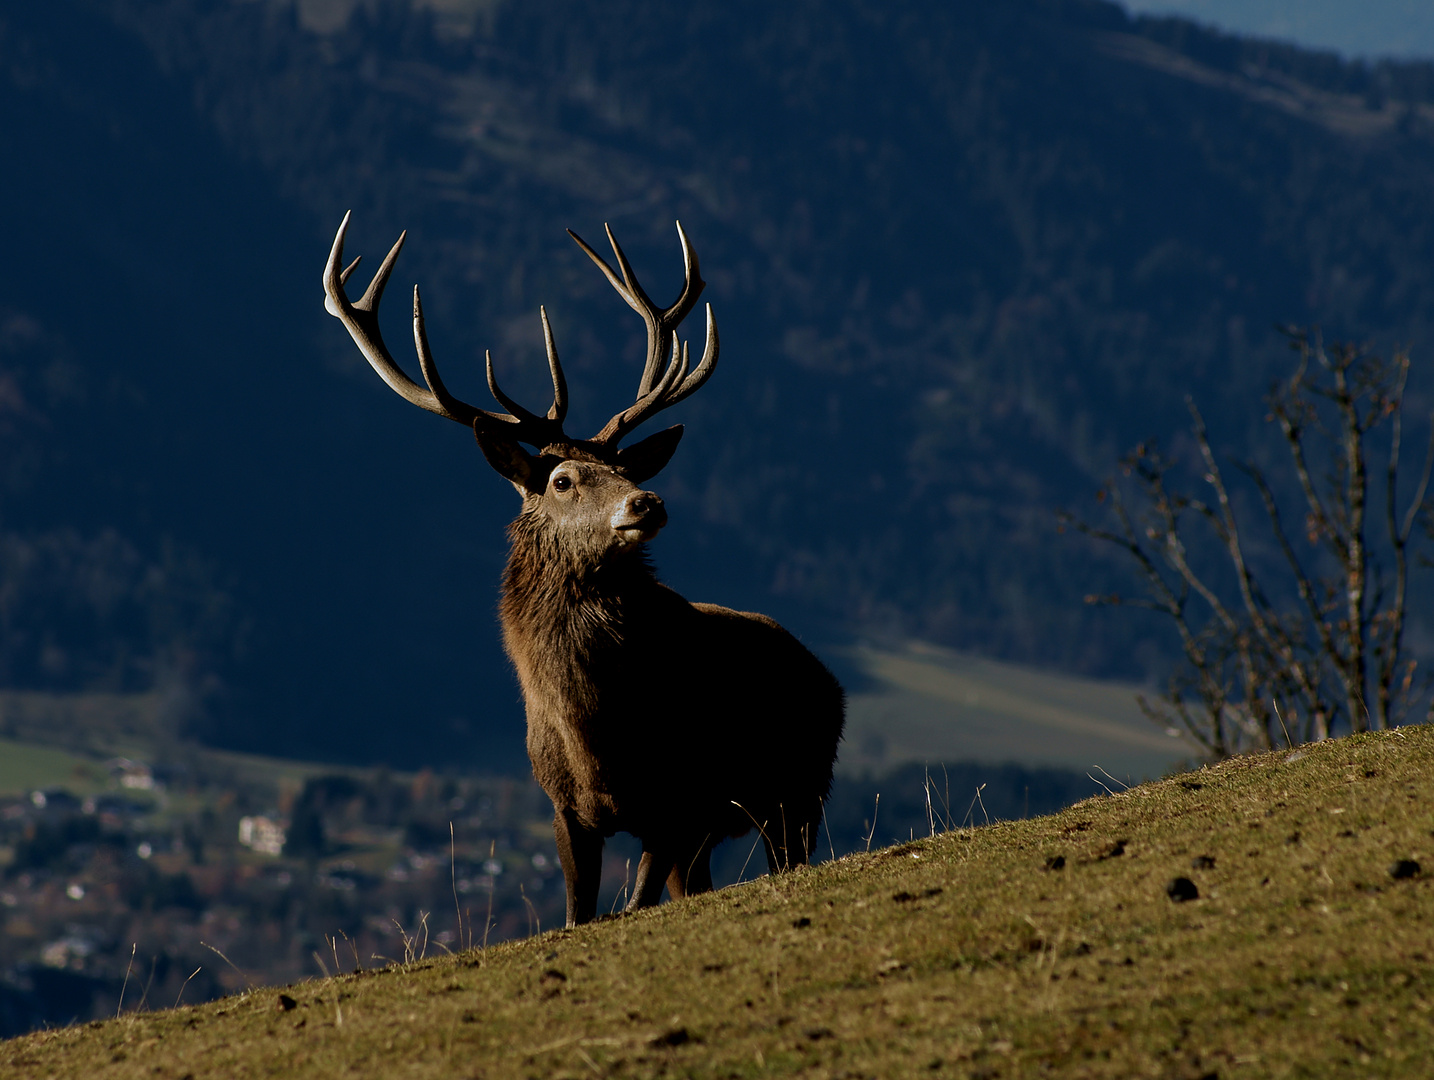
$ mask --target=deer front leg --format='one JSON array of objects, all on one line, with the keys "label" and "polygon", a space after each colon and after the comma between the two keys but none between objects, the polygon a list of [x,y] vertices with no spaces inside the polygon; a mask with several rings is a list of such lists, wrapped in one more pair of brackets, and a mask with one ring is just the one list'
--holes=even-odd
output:
[{"label": "deer front leg", "polygon": [[566,926],[571,927],[594,920],[596,914],[604,839],[600,833],[583,825],[571,809],[556,809],[554,821],[555,840],[565,880],[567,913]]},{"label": "deer front leg", "polygon": [[655,853],[650,849],[644,849],[640,861],[631,897],[624,910],[629,912],[656,905],[660,900],[664,882],[673,871],[674,859]]}]

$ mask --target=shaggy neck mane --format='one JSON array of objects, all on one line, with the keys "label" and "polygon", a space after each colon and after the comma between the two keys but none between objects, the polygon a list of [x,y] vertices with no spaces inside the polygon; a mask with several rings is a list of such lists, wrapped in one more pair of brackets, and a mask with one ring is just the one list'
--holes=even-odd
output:
[{"label": "shaggy neck mane", "polygon": [[553,645],[582,649],[601,644],[601,639],[616,643],[622,636],[625,610],[654,590],[658,584],[644,545],[598,558],[587,556],[562,540],[541,515],[524,512],[508,528],[511,546],[505,573],[501,609],[502,619],[508,630]]}]

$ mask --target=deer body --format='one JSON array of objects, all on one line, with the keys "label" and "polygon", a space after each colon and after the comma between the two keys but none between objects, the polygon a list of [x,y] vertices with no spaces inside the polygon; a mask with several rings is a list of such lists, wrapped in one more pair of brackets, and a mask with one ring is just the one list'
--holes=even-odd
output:
[{"label": "deer body", "polygon": [[346,217],[324,273],[329,305],[386,383],[417,405],[472,426],[485,458],[523,496],[522,512],[509,528],[511,546],[500,604],[504,643],[523,689],[528,721],[527,745],[536,778],[553,802],[555,837],[566,883],[569,926],[595,917],[603,839],[621,830],[641,839],[643,850],[629,909],[657,903],[665,884],[674,897],[711,888],[709,853],[720,841],[758,829],[772,871],[807,862],[817,835],[844,721],[843,690],[822,663],[770,617],[690,602],[656,580],[645,549],[668,519],[661,498],[639,486],[668,463],[683,430],[676,426],[620,450],[616,442],[643,419],[700,388],[716,365],[717,339],[710,308],[704,357],[693,371],[673,332],[703,287],[680,224],[688,271],[684,293],[670,309],[658,310],[643,293],[614,239],[622,280],[585,244],[578,242],[649,326],[648,358],[636,401],[591,440],[572,440],[561,431],[567,392],[545,313],[543,322],[554,386],[554,402],[546,418],[529,413],[501,394],[488,361],[489,388],[510,413],[479,411],[448,394],[429,355],[417,289],[414,304],[414,337],[428,390],[410,381],[390,358],[377,328],[376,307],[403,239],[395,245],[360,302],[350,304],[341,288],[354,266],[339,272]]},{"label": "deer body", "polygon": [[[805,862],[817,834],[843,718],[842,690],[824,666],[792,636],[766,616],[689,602],[656,579],[640,546],[612,551],[586,567],[552,557],[551,539],[540,536],[547,523],[536,508],[515,521],[501,607],[505,646],[523,685],[528,721],[528,749],[535,776],[555,805],[555,831],[568,834],[565,868],[601,851],[601,839],[621,830],[638,837],[645,847],[633,906],[654,902],[665,881],[674,896],[711,887],[706,855],[721,841],[761,826],[773,870]],[[572,916],[581,922],[595,911],[597,878],[577,870]]]}]

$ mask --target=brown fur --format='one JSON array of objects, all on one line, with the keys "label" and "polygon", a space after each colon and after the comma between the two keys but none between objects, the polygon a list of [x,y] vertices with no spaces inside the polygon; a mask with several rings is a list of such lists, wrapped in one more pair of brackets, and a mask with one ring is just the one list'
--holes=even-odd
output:
[{"label": "brown fur", "polygon": [[[595,915],[602,838],[623,830],[641,839],[645,850],[630,907],[656,903],[665,880],[674,896],[711,887],[708,855],[717,842],[760,828],[772,870],[806,862],[817,835],[845,713],[841,687],[820,661],[769,617],[690,602],[656,580],[641,542],[625,542],[611,526],[627,500],[642,498],[662,504],[610,465],[569,459],[528,479],[523,511],[509,528],[512,547],[506,571],[501,611],[506,649],[517,670],[527,704],[529,753],[536,777],[555,805],[555,829],[568,887],[569,923],[586,921]],[[557,475],[571,478],[566,499],[552,489]]]}]

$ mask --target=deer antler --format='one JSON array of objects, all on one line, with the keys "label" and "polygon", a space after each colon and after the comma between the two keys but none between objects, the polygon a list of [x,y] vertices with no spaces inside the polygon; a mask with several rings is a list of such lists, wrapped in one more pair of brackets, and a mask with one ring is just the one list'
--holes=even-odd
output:
[{"label": "deer antler", "polygon": [[[675,304],[660,310],[644,292],[609,226],[604,226],[621,272],[621,278],[583,239],[571,230],[567,231],[599,268],[618,294],[643,318],[648,332],[647,356],[634,404],[614,416],[591,441],[606,449],[614,448],[622,437],[652,415],[688,397],[705,383],[716,367],[720,344],[710,304],[706,305],[706,335],[703,355],[696,369],[690,371],[687,344],[677,342],[676,329],[695,304],[705,286],[695,254],[679,221],[677,228],[684,256],[685,283]],[[666,365],[658,374],[665,357]]]},{"label": "deer antler", "polygon": [[539,417],[518,405],[498,388],[490,353],[485,352],[487,381],[494,398],[509,411],[501,413],[475,408],[452,395],[441,380],[428,343],[419,290],[415,284],[413,298],[413,329],[415,345],[427,389],[418,385],[396,364],[383,341],[377,317],[379,304],[406,237],[405,230],[387,254],[362,297],[356,302],[349,301],[343,287],[361,260],[360,256],[340,272],[345,237],[352,213],[346,213],[336,235],[323,275],[326,311],[340,319],[365,358],[389,387],[408,401],[428,411],[490,434],[540,447],[569,441],[561,427],[567,411],[567,388],[545,310],[539,308],[555,398],[545,417]]},{"label": "deer antler", "polygon": [[[346,213],[335,237],[323,276],[327,310],[341,321],[365,358],[389,387],[414,405],[487,434],[541,448],[572,442],[561,428],[567,412],[567,387],[545,309],[540,312],[554,395],[546,416],[538,416],[516,403],[501,390],[495,378],[491,353],[485,352],[487,383],[494,398],[508,412],[492,412],[467,404],[450,393],[441,379],[428,342],[419,290],[415,284],[413,296],[413,330],[415,346],[426,388],[413,381],[393,359],[384,343],[378,321],[378,306],[406,238],[405,231],[389,251],[360,300],[351,302],[343,289],[362,257],[340,270],[351,213]],[[568,232],[598,266],[622,298],[643,317],[648,333],[647,357],[634,404],[614,416],[587,445],[598,454],[611,454],[624,436],[650,416],[688,397],[706,382],[718,362],[719,341],[710,303],[707,307],[704,353],[696,369],[689,370],[688,347],[676,337],[676,329],[696,303],[704,287],[696,256],[679,221],[677,228],[684,255],[685,281],[681,295],[672,306],[660,310],[645,293],[610,228],[606,230],[620,269],[621,277],[575,233]]]}]

